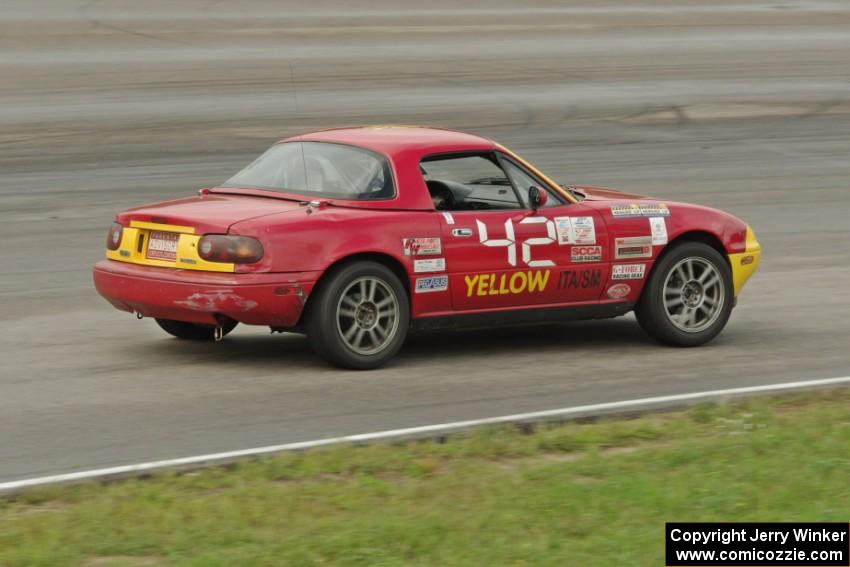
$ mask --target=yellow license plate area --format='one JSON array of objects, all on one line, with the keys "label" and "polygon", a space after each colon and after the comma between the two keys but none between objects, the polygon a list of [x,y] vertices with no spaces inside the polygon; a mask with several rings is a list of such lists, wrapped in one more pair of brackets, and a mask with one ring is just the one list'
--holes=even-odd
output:
[{"label": "yellow license plate area", "polygon": [[123,229],[122,238],[119,248],[115,250],[107,250],[106,257],[112,260],[150,266],[203,271],[226,272],[235,272],[235,265],[231,263],[209,262],[199,257],[197,247],[201,236],[193,234],[194,230],[192,227],[161,225],[154,223],[131,221],[130,226]]}]

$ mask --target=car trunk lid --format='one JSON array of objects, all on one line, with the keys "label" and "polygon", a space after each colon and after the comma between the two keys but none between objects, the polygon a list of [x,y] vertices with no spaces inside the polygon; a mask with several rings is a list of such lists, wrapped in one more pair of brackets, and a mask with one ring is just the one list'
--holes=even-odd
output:
[{"label": "car trunk lid", "polygon": [[233,224],[250,219],[300,209],[299,202],[251,196],[208,194],[133,208],[119,214],[117,221],[126,227],[133,221],[140,222],[191,227],[196,234],[217,233],[226,233]]},{"label": "car trunk lid", "polygon": [[119,261],[152,266],[194,270],[229,272],[235,271],[235,265],[230,263],[204,261],[198,254],[198,243],[203,234],[224,234],[236,223],[255,218],[303,209],[298,202],[292,201],[251,196],[202,194],[198,196],[139,207],[118,214],[117,221],[124,227],[118,249],[107,251],[107,258]]}]

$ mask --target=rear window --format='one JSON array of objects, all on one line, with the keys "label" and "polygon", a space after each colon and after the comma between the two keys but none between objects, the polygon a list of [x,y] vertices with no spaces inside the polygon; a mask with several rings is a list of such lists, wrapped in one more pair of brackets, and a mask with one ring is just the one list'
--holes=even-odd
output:
[{"label": "rear window", "polygon": [[274,145],[249,165],[220,186],[232,188],[255,188],[297,194],[306,196],[358,200],[375,200],[392,198],[395,194],[391,171],[387,159],[376,153],[360,148],[338,144],[319,142],[287,142]]}]

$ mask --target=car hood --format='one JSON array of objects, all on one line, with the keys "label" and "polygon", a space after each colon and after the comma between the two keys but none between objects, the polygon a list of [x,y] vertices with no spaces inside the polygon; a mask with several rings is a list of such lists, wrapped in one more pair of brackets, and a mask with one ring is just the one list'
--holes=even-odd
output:
[{"label": "car hood", "polygon": [[305,209],[297,201],[227,194],[203,194],[199,196],[151,204],[127,210],[117,215],[117,221],[126,226],[135,221],[193,227],[196,234],[209,233],[226,233],[232,225],[247,220],[265,216]]},{"label": "car hood", "polygon": [[651,199],[653,198],[643,195],[635,194],[618,191],[614,189],[594,186],[582,186],[570,185],[568,189],[579,193],[585,196],[586,200],[593,201],[599,201],[630,200]]}]

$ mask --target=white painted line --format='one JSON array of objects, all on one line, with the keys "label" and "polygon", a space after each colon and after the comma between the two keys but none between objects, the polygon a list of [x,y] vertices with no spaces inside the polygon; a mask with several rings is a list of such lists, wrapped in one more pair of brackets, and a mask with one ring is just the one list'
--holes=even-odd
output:
[{"label": "white painted line", "polygon": [[446,433],[486,425],[535,421],[559,418],[583,417],[623,410],[647,409],[703,400],[711,400],[757,393],[778,392],[850,383],[850,376],[843,377],[800,381],[644,398],[555,409],[487,418],[413,427],[276,445],[112,467],[12,481],[0,483],[0,493],[31,487],[60,483],[131,476],[160,470],[192,466],[221,464],[243,458],[314,448],[331,445],[393,439]]}]

